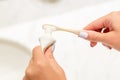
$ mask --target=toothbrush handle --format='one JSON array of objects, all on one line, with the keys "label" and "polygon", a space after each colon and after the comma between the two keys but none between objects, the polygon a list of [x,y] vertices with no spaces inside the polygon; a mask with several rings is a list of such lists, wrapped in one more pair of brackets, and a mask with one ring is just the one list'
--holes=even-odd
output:
[{"label": "toothbrush handle", "polygon": [[60,28],[57,30],[69,32],[74,34],[79,35],[81,31],[82,30],[78,30],[66,29]]}]

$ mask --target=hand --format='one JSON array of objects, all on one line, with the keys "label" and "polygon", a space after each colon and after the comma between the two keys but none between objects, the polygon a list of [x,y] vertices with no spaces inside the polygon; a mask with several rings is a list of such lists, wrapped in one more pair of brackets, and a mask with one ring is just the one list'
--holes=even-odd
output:
[{"label": "hand", "polygon": [[98,43],[96,42],[100,42],[104,45],[110,48],[114,48],[120,51],[120,11],[116,11],[118,12],[113,12],[109,14],[98,19],[91,23],[83,29],[86,30],[81,33],[80,34],[81,37],[86,39],[90,41],[91,44],[89,44],[93,47]]},{"label": "hand", "polygon": [[41,49],[39,45],[38,47],[34,48],[33,51],[33,56],[31,60],[27,69],[26,68],[26,73],[24,79],[22,80],[66,80],[65,75],[63,70],[57,63],[54,58],[52,53],[52,49],[50,48],[47,49],[45,53],[46,54],[43,54]]}]

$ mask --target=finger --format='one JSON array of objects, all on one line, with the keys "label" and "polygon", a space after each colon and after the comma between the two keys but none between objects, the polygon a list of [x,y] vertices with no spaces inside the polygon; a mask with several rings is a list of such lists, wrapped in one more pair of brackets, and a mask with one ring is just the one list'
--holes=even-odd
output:
[{"label": "finger", "polygon": [[45,56],[53,68],[54,69],[59,71],[59,69],[61,69],[59,65],[55,59],[53,55],[53,50],[52,46],[48,48],[45,53]]},{"label": "finger", "polygon": [[[102,28],[95,31],[105,33],[109,32],[109,28],[106,28],[102,29]],[[91,41],[90,44],[91,47],[95,47],[97,44],[97,42],[95,42]],[[109,46],[108,48],[110,48]]]},{"label": "finger", "polygon": [[109,27],[111,23],[110,23],[108,15],[107,15],[105,16],[104,16],[98,19],[87,25],[84,29],[85,30],[95,30],[93,31],[98,30],[102,28]]},{"label": "finger", "polygon": [[28,80],[28,79],[25,75],[23,79],[24,80]]},{"label": "finger", "polygon": [[106,37],[107,33],[101,33],[94,31],[89,31],[85,30],[87,31],[81,31],[79,35],[79,37],[80,37],[93,42],[106,42]]},{"label": "finger", "polygon": [[102,44],[102,45],[109,49],[112,49],[112,47],[107,45],[103,43]]},{"label": "finger", "polygon": [[47,48],[45,54],[45,56],[49,59],[54,59],[53,52],[53,46],[51,46]]},{"label": "finger", "polygon": [[42,59],[44,56],[42,50],[40,46],[38,46],[34,48],[32,54],[33,54],[32,58],[33,56],[33,59]]},{"label": "finger", "polygon": [[[91,47],[95,47],[97,44],[97,42],[91,41],[90,44]],[[95,30],[97,32],[101,32],[102,31],[102,27],[101,29]]]},{"label": "finger", "polygon": [[97,44],[97,42],[95,42],[91,41],[90,44],[91,47],[95,47]]},{"label": "finger", "polygon": [[57,63],[53,55],[53,49],[51,45],[50,47],[48,47],[45,53],[45,56],[49,62],[53,65],[56,65]]}]

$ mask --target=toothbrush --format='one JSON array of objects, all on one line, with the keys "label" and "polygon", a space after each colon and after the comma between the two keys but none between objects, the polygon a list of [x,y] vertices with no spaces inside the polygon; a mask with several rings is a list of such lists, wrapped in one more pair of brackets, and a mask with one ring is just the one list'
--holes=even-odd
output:
[{"label": "toothbrush", "polygon": [[43,53],[45,53],[46,49],[51,46],[55,44],[54,43],[57,41],[52,37],[52,32],[57,31],[64,31],[69,32],[74,34],[79,35],[80,31],[81,30],[75,30],[62,28],[52,25],[48,24],[44,24],[42,27],[44,30],[45,31],[43,37],[42,35],[39,39],[42,49]]},{"label": "toothbrush", "polygon": [[47,29],[51,31],[51,33],[54,31],[63,31],[72,33],[78,35],[80,34],[81,30],[75,30],[62,28],[58,27],[54,25],[46,24],[45,24],[41,27],[45,30],[47,30]]}]

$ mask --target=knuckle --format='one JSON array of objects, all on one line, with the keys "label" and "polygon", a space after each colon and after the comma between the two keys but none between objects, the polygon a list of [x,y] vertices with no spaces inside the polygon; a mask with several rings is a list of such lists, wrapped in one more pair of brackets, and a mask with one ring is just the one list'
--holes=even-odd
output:
[{"label": "knuckle", "polygon": [[[107,35],[103,35],[101,38],[101,42],[105,42],[105,44],[108,40]],[[104,33],[103,32],[103,34],[104,34]]]},{"label": "knuckle", "polygon": [[102,42],[104,39],[104,37],[99,34],[96,34],[95,38],[94,36],[92,40],[98,42],[96,41]]},{"label": "knuckle", "polygon": [[36,61],[35,63],[37,67],[42,68],[46,67],[47,65],[46,61],[42,61],[44,60],[40,61]]},{"label": "knuckle", "polygon": [[[40,71],[44,71],[46,69],[47,66],[46,62],[43,61],[35,61],[32,65],[33,65],[33,67],[29,67],[26,69],[25,74],[28,78],[31,78],[35,76],[37,72],[40,70]],[[33,68],[33,67],[35,67]],[[34,69],[34,68],[36,68]]]},{"label": "knuckle", "polygon": [[34,75],[32,71],[32,69],[28,68],[27,68],[26,72],[25,72],[27,77],[32,77]]},{"label": "knuckle", "polygon": [[35,53],[37,52],[40,47],[41,46],[35,46],[37,47],[33,48],[32,52]]},{"label": "knuckle", "polygon": [[95,37],[93,37],[93,39],[94,41],[98,40],[100,37],[97,33]]}]

